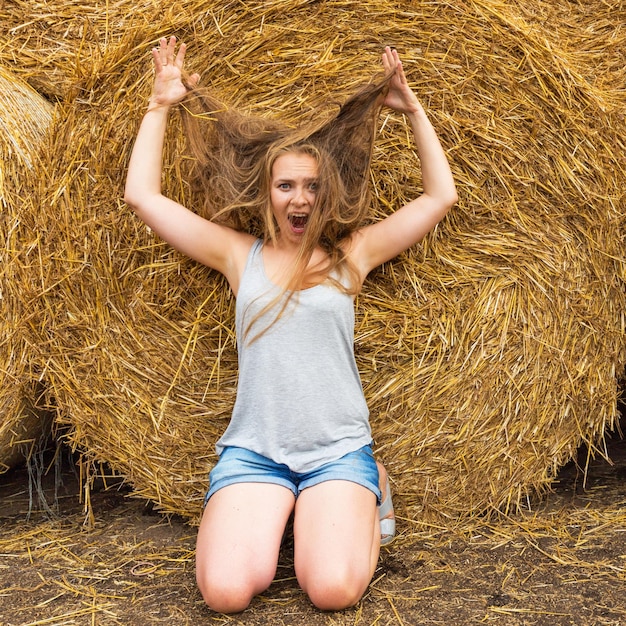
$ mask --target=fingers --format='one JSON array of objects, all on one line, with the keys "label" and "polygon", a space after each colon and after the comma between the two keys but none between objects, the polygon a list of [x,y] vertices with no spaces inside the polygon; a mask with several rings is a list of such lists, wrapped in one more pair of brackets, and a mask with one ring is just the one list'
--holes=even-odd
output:
[{"label": "fingers", "polygon": [[152,49],[152,54],[156,70],[160,71],[167,66],[175,66],[181,69],[183,65],[186,51],[186,43],[181,43],[177,52],[175,55],[177,41],[175,36],[172,36],[168,39],[164,37],[159,40],[159,46]]},{"label": "fingers", "polygon": [[154,77],[151,101],[159,105],[172,105],[182,101],[188,92],[196,87],[200,79],[199,74],[195,73],[188,76],[183,68],[187,46],[183,42],[177,47],[177,39],[173,36],[168,38],[163,37],[159,41],[158,45],[151,50],[154,67]]},{"label": "fingers", "polygon": [[153,60],[155,71],[158,72],[162,69],[159,50],[156,48],[152,48],[151,52]]},{"label": "fingers", "polygon": [[172,65],[174,62],[174,53],[176,45],[176,38],[173,36],[171,36],[168,41],[166,38],[161,38],[159,48],[159,55],[162,66]]},{"label": "fingers", "polygon": [[415,94],[410,87],[397,51],[389,46],[386,46],[382,56],[383,67],[386,73],[391,75],[389,79],[389,89],[383,103],[386,106],[398,112],[407,113],[417,111],[421,106]]},{"label": "fingers", "polygon": [[395,73],[394,81],[396,78],[400,85],[404,86],[408,84],[404,73],[403,66],[396,49],[386,45],[383,55],[383,66],[386,73],[396,72]]},{"label": "fingers", "polygon": [[400,62],[399,56],[397,50],[394,48],[389,47],[391,46],[386,46],[383,55],[383,64],[391,68],[397,66]]},{"label": "fingers", "polygon": [[200,80],[200,74],[196,73],[195,73],[190,76],[189,75],[188,82],[189,86],[192,88],[197,86]]},{"label": "fingers", "polygon": [[[178,51],[174,60],[176,66],[182,69],[186,52],[186,45],[183,41],[179,47]],[[174,39],[174,45],[175,43],[175,38],[171,38]],[[172,52],[173,55],[173,49]]]},{"label": "fingers", "polygon": [[399,59],[396,50],[386,46],[382,56],[382,60],[383,66],[386,72],[390,72],[394,70],[397,65]]}]

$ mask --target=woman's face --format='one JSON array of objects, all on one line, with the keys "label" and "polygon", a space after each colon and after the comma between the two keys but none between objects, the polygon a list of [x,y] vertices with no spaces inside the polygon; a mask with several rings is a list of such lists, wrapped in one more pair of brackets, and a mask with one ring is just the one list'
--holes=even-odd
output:
[{"label": "woman's face", "polygon": [[309,217],[314,205],[317,191],[318,167],[316,159],[309,154],[300,152],[287,152],[282,154],[275,160],[272,170],[270,197],[273,212],[279,231],[279,237],[283,243],[290,243],[299,244],[305,231]]}]

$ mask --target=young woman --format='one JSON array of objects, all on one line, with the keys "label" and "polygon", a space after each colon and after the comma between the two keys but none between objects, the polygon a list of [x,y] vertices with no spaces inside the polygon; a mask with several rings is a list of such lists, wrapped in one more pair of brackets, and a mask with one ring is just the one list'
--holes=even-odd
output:
[{"label": "young woman", "polygon": [[[172,37],[152,50],[155,74],[153,91],[132,152],[124,198],[146,224],[179,251],[223,274],[235,295],[239,362],[239,386],[231,422],[216,446],[220,459],[210,474],[210,486],[197,540],[197,582],[207,604],[217,612],[239,612],[269,586],[275,576],[282,536],[290,515],[294,515],[294,561],[297,580],[317,608],[336,611],[356,604],[363,595],[374,573],[381,543],[393,537],[393,515],[386,472],[372,457],[369,417],[353,353],[354,299],[369,272],[421,240],[445,215],[458,198],[445,153],[419,101],[409,87],[396,51],[386,47],[382,56],[385,78],[353,99],[331,123],[295,132],[272,122],[246,122],[242,116],[213,113],[221,135],[211,143],[193,131],[190,136],[211,201],[225,202],[229,206],[212,208],[216,219],[206,219],[164,196],[161,189],[162,151],[169,112],[178,101],[193,99],[200,76],[182,72],[186,48]],[[422,169],[424,193],[381,221],[365,225],[368,204],[365,190],[376,120],[381,105],[405,115],[412,127]],[[349,143],[360,135],[362,150]],[[242,125],[235,134],[231,126]]]}]

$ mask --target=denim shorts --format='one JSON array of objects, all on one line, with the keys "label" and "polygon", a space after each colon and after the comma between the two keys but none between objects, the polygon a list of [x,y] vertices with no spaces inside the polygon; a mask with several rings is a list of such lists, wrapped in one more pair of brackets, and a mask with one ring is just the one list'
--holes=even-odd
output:
[{"label": "denim shorts", "polygon": [[331,480],[341,480],[353,482],[366,488],[374,493],[380,505],[381,493],[378,485],[379,475],[371,445],[366,445],[359,449],[309,472],[299,473],[291,471],[287,465],[277,463],[261,455],[243,448],[235,447],[226,447],[222,452],[217,463],[211,471],[209,476],[210,484],[204,503],[218,490],[230,485],[241,483],[266,483],[284,486],[292,491],[296,498],[303,489]]}]

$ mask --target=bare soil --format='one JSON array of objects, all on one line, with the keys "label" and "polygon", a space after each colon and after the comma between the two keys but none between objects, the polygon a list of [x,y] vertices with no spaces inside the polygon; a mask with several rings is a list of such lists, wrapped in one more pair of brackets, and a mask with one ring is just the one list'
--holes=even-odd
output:
[{"label": "bare soil", "polygon": [[338,613],[322,613],[313,608],[294,580],[291,544],[285,542],[275,583],[243,613],[233,616],[217,615],[204,606],[194,581],[194,547],[196,530],[180,519],[159,514],[118,485],[101,485],[91,493],[92,520],[78,497],[80,481],[72,465],[66,462],[60,478],[49,469],[39,484],[49,510],[37,494],[37,480],[31,480],[25,467],[0,476],[0,622],[3,626],[82,625],[213,624],[334,626],[345,625],[429,625],[476,624],[561,626],[626,625],[626,440],[614,439],[608,447],[612,462],[593,460],[586,478],[574,463],[564,468],[552,494],[531,509],[496,521],[472,520],[456,531],[440,529],[412,530],[410,521],[399,519],[399,538],[384,550],[368,593],[355,608]]}]

